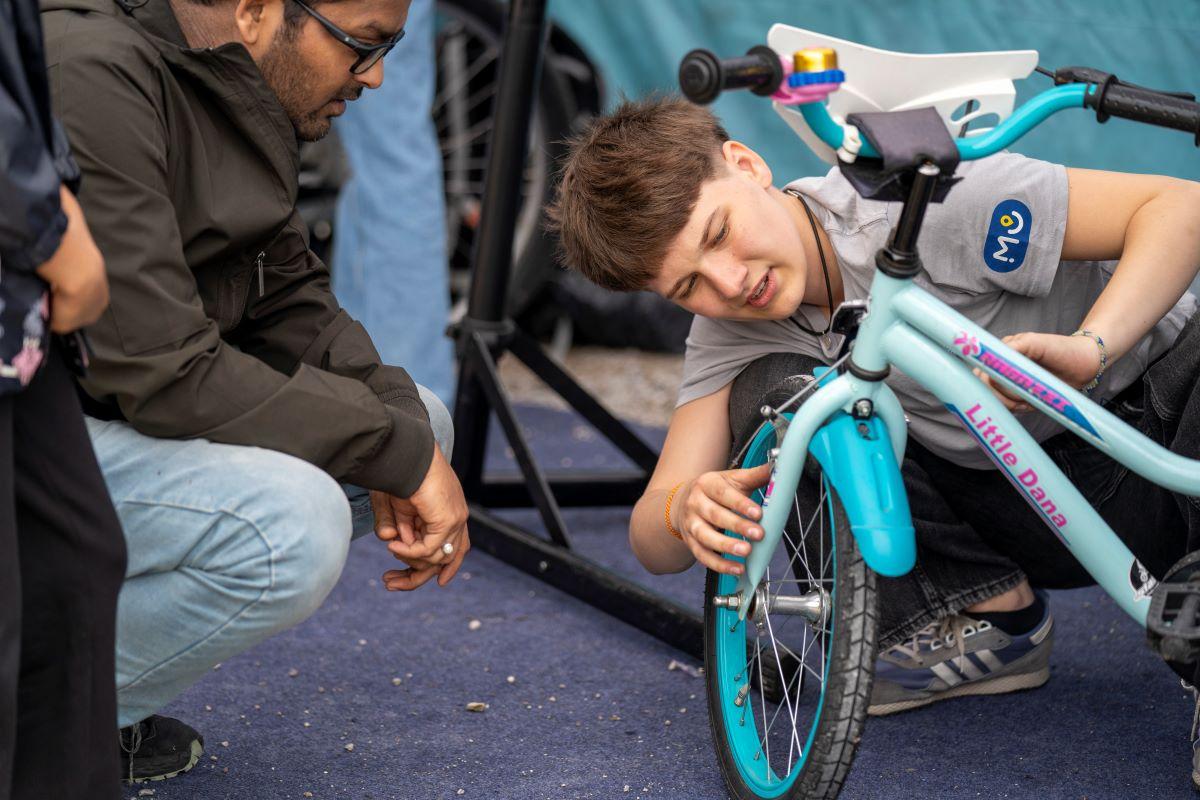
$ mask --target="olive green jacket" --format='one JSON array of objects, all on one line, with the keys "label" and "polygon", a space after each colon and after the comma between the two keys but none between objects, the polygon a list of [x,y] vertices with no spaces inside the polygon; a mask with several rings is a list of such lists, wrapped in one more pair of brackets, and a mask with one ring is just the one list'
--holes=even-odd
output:
[{"label": "olive green jacket", "polygon": [[407,497],[421,484],[432,458],[433,436],[412,378],[401,368],[383,365],[365,329],[342,310],[331,291],[328,269],[308,248],[308,231],[295,209],[298,187],[298,143],[288,118],[242,44],[190,50],[166,0],[42,0],[52,98],[85,178],[80,200],[92,232],[107,262],[112,306],[89,332],[96,349],[85,388],[90,413],[125,419],[146,435],[265,447],[303,458],[341,480]]}]

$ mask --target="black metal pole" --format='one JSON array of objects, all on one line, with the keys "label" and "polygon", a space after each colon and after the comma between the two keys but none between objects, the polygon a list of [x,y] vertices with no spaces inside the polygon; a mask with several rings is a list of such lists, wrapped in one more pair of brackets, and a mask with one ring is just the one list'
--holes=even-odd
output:
[{"label": "black metal pole", "polygon": [[521,203],[520,197],[533,103],[536,96],[547,29],[545,22],[545,0],[512,0],[499,71],[499,83],[481,212],[481,222],[467,316],[478,321],[495,322],[504,319],[516,221]]},{"label": "black metal pole", "polygon": [[547,34],[545,22],[545,0],[511,0],[499,71],[492,136],[490,140],[479,231],[467,313],[459,329],[461,364],[454,411],[454,421],[458,443],[451,461],[469,498],[477,496],[482,483],[483,463],[487,444],[488,406],[484,390],[477,377],[478,370],[485,369],[471,353],[470,342],[474,333],[497,336],[512,328],[505,318],[505,302],[511,267],[515,225],[521,202],[520,195],[532,110],[539,83],[542,55]]},{"label": "black metal pole", "polygon": [[[456,443],[452,461],[471,506],[471,534],[477,547],[699,658],[702,654],[702,620],[698,615],[571,551],[555,486],[576,505],[608,505],[635,502],[656,455],[518,331],[506,314],[507,290],[533,104],[540,84],[541,58],[546,41],[545,0],[510,0],[509,19],[500,62],[493,128],[488,157],[480,225],[467,313],[456,327],[460,369],[454,412]],[[640,478],[623,473],[598,477],[582,486],[578,476],[555,483],[534,462],[499,382],[494,358],[510,349],[643,470]],[[490,412],[496,411],[521,467],[523,481],[489,485],[482,476]],[[538,509],[552,541],[546,541],[493,516],[479,501],[499,498],[505,506],[534,504]]]}]

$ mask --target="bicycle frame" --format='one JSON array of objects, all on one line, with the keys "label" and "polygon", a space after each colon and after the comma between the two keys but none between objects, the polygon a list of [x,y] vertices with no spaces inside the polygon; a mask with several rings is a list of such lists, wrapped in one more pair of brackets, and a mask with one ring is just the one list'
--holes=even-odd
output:
[{"label": "bicycle frame", "polygon": [[[850,355],[859,372],[882,372],[893,365],[928,389],[958,418],[996,465],[1082,565],[1128,614],[1144,627],[1155,579],[1139,580],[1146,570],[991,390],[972,374],[971,367],[980,368],[1022,397],[1035,408],[1140,475],[1172,491],[1200,496],[1200,461],[1184,458],[1151,441],[1097,404],[912,283],[877,271],[871,289],[871,304]],[[782,440],[773,469],[762,521],[764,540],[753,547],[737,586],[743,597],[752,596],[781,537],[813,436],[842,414],[854,415],[856,405],[865,399],[872,402],[872,416],[886,424],[897,469],[903,458],[906,424],[896,398],[882,381],[864,380],[847,371],[823,383],[796,411]],[[845,503],[856,539],[863,544],[853,504]],[[853,488],[835,486],[841,495],[854,497]],[[878,480],[867,474],[849,479]],[[875,567],[863,546],[868,565]]]}]

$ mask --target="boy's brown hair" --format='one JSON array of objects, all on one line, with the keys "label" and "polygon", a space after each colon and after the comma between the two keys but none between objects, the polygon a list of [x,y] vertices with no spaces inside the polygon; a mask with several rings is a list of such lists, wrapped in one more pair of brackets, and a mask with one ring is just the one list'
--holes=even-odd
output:
[{"label": "boy's brown hair", "polygon": [[632,291],[644,289],[659,271],[669,245],[684,227],[697,203],[702,184],[715,176],[723,143],[731,138],[711,111],[678,97],[658,96],[622,103],[613,113],[596,119],[570,143],[555,201],[548,207],[549,229],[558,233],[562,260],[596,284],[611,290]]}]

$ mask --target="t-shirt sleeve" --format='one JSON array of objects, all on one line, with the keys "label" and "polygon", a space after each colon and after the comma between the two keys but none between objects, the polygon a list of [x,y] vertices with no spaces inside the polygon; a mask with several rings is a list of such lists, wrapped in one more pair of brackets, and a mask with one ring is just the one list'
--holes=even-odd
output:
[{"label": "t-shirt sleeve", "polygon": [[731,351],[731,337],[720,321],[697,316],[693,320],[687,339],[682,379],[676,402],[676,407],[718,391],[735,378],[740,369],[735,364],[737,359]]},{"label": "t-shirt sleeve", "polygon": [[742,370],[757,359],[772,353],[795,352],[821,358],[819,348],[803,334],[790,321],[739,321],[712,319],[695,316],[687,339],[682,380],[675,407],[718,391],[736,379]]},{"label": "t-shirt sleeve", "polygon": [[1034,297],[1047,295],[1058,269],[1066,227],[1068,195],[1066,167],[1010,153],[1002,153],[983,159],[961,164],[957,172],[963,179],[950,190],[946,202],[929,206],[918,244],[925,270],[934,284],[974,294],[1002,291]]}]

